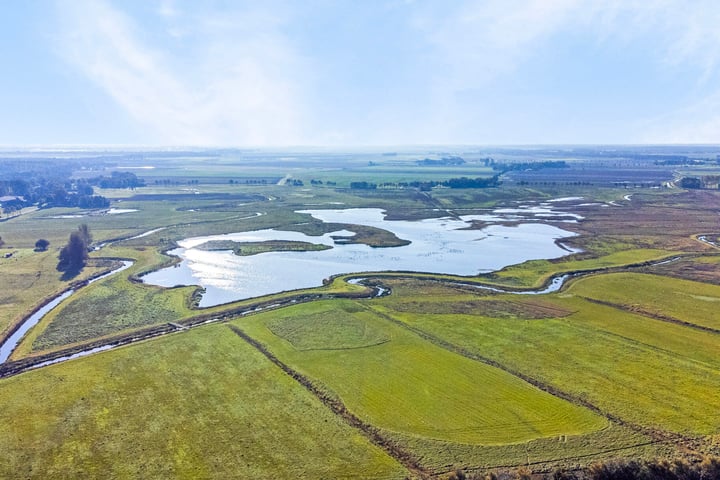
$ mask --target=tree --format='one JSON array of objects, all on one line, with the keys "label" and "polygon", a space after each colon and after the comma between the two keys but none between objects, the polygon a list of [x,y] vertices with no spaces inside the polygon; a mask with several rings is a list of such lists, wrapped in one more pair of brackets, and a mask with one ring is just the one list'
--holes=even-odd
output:
[{"label": "tree", "polygon": [[84,243],[85,243],[86,249],[91,245],[92,241],[92,235],[87,224],[82,224],[78,227],[78,231]]},{"label": "tree", "polygon": [[691,177],[684,177],[679,181],[679,185],[681,188],[692,189],[698,189],[702,188],[702,183],[699,178]]},{"label": "tree", "polygon": [[70,236],[68,242],[61,250],[59,256],[59,262],[57,268],[59,271],[68,272],[78,272],[84,267],[88,254],[87,244],[86,244],[80,231],[73,231]]},{"label": "tree", "polygon": [[40,238],[42,239],[38,239],[35,243],[35,251],[41,252],[42,251],[46,251],[50,244],[49,240],[44,239]]},{"label": "tree", "polygon": [[88,256],[89,245],[92,243],[92,235],[87,224],[81,224],[76,231],[72,232],[66,245],[61,250],[59,256],[59,261],[57,269],[70,274],[78,272],[85,266],[85,262]]}]

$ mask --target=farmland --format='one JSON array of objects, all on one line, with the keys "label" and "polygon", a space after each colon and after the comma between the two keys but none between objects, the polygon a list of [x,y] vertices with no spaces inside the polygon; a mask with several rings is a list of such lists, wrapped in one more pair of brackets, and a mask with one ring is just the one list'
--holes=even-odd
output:
[{"label": "farmland", "polygon": [[[570,298],[552,299],[552,305],[574,313],[558,318],[536,320],[521,316],[509,320],[506,315],[497,315],[495,305],[486,310],[480,301],[472,315],[444,314],[426,314],[420,302],[416,301],[414,308],[402,307],[400,311],[392,309],[395,297],[387,297],[377,308],[414,329],[440,339],[478,356],[500,364],[511,371],[525,374],[540,382],[554,386],[576,398],[585,400],[607,414],[633,424],[652,425],[674,432],[700,435],[717,433],[717,417],[706,413],[720,411],[715,393],[720,379],[715,352],[720,346],[717,338],[675,325],[639,317],[607,307]],[[644,372],[665,372],[661,378]]]},{"label": "farmland", "polygon": [[[0,371],[0,446],[6,454],[0,465],[0,477],[14,472],[27,478],[95,476],[102,471],[117,477],[425,478],[446,476],[458,468],[472,474],[524,467],[541,475],[614,459],[699,459],[720,453],[720,322],[720,252],[718,248],[720,195],[717,190],[677,188],[677,175],[714,175],[714,150],[684,152],[696,162],[676,171],[652,158],[675,150],[628,151],[609,160],[593,150],[470,149],[456,152],[466,163],[453,165],[447,152],[418,149],[396,152],[263,151],[145,152],[103,167],[109,171],[133,171],[146,187],[98,189],[113,210],[43,208],[0,219],[1,326],[4,338],[29,313],[60,292],[75,286],[79,289],[32,328]],[[164,268],[177,272],[188,266],[167,254],[188,238],[272,229],[306,234],[310,240],[212,241],[199,247],[204,255],[227,249],[234,259],[288,258],[350,245],[391,255],[411,242],[389,227],[323,222],[299,210],[378,208],[392,221],[475,218],[465,229],[479,234],[472,248],[499,256],[482,240],[488,226],[553,225],[567,235],[553,240],[563,253],[466,276],[422,271],[357,272],[355,265],[313,287],[250,298],[239,296],[208,308],[197,307],[205,287],[181,282],[167,289],[143,282],[143,275]],[[89,226],[95,248],[78,276],[66,279],[56,269],[58,251],[81,223]],[[498,173],[489,157],[498,165],[563,160],[566,168],[512,169],[500,173],[500,186],[458,189],[436,184],[455,178],[490,178]],[[58,364],[27,370],[27,366],[88,349],[126,345]],[[129,269],[85,286],[85,280],[111,269],[121,259],[133,262]],[[567,275],[559,290],[532,296],[561,275]],[[47,252],[32,250],[39,237],[51,242]],[[332,246],[314,241],[322,235],[336,235]],[[288,268],[281,275],[303,275]]]},{"label": "farmland", "polygon": [[[602,419],[537,390],[499,370],[471,361],[426,343],[354,303],[333,303],[294,307],[284,312],[295,322],[323,322],[314,329],[315,335],[306,329],[303,333],[314,342],[326,341],[312,349],[289,348],[277,339],[287,340],[280,329],[276,318],[269,328],[273,336],[268,335],[262,320],[275,315],[263,314],[237,324],[252,337],[265,344],[278,357],[311,377],[316,378],[339,396],[350,409],[374,425],[391,431],[461,443],[515,443],[535,438],[582,433],[602,428],[606,424]],[[332,336],[325,335],[324,319],[328,314],[352,317],[354,325],[347,325]],[[351,340],[356,329],[375,330],[370,339]],[[372,336],[379,337],[381,333],[385,336],[371,342]]]},{"label": "farmland", "polygon": [[[366,474],[378,478],[401,478],[405,470],[391,458],[335,417],[309,394],[234,335],[225,334],[226,327],[215,327],[189,335],[178,335],[156,342],[121,349],[85,362],[76,361],[6,380],[1,393],[3,425],[0,437],[4,452],[0,470],[2,477],[35,476],[47,472],[60,477],[116,476],[121,477],[295,477],[299,476],[345,478]],[[207,376],[207,365],[212,365],[212,377]]]}]

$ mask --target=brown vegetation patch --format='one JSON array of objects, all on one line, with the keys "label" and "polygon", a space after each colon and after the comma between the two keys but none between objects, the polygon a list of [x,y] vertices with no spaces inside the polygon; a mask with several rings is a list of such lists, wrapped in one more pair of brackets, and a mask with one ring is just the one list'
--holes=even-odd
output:
[{"label": "brown vegetation patch", "polygon": [[[689,251],[709,251],[713,248],[696,241],[691,236],[700,232],[705,232],[717,226],[717,213],[720,208],[720,192],[706,191],[688,191],[675,194],[649,194],[641,193],[633,194],[633,203],[598,209],[588,213],[584,221],[576,224],[564,224],[563,228],[586,236],[585,242],[599,236],[606,238],[628,238],[630,232],[635,248],[652,248]],[[583,239],[575,239],[576,242],[583,242]]]},{"label": "brown vegetation patch", "polygon": [[410,241],[397,237],[393,232],[378,228],[364,225],[337,223],[328,223],[317,221],[313,221],[305,223],[285,226],[281,229],[288,231],[297,231],[312,236],[317,236],[342,230],[348,230],[354,232],[354,236],[348,237],[334,236],[333,238],[336,244],[365,244],[373,248],[384,247],[395,247],[408,245]]},{"label": "brown vegetation patch", "polygon": [[[411,297],[421,298],[426,297],[440,297],[444,296],[455,297],[469,293],[475,296],[497,295],[497,292],[476,288],[470,285],[465,285],[443,282],[438,280],[430,279],[426,280],[418,278],[407,277],[401,278],[382,277],[381,282],[392,290],[396,294],[398,298]],[[369,277],[370,280],[376,277]]]},{"label": "brown vegetation patch", "polygon": [[433,218],[442,218],[449,214],[445,211],[434,208],[412,209],[404,208],[402,209],[390,209],[386,210],[385,219],[387,221],[412,221],[423,220]]},{"label": "brown vegetation patch", "polygon": [[237,242],[229,240],[210,240],[196,247],[201,250],[214,251],[232,250],[235,255],[242,256],[247,256],[270,252],[286,252],[317,251],[333,248],[327,245],[300,241],[274,240],[251,242]]},{"label": "brown vegetation patch", "polygon": [[652,271],[648,270],[649,273],[694,281],[720,285],[720,262],[711,262],[709,257],[706,262],[699,259],[686,259],[665,264],[656,265],[652,267]]},{"label": "brown vegetation patch", "polygon": [[456,302],[438,301],[413,301],[394,304],[392,308],[397,311],[426,313],[431,314],[457,314],[476,315],[495,318],[520,319],[530,319],[535,320],[564,317],[574,312],[545,302],[535,301],[521,301],[488,299]]}]

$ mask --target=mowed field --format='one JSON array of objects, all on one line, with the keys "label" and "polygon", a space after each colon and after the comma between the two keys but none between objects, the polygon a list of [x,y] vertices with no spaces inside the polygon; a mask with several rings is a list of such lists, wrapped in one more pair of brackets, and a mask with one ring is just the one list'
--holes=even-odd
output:
[{"label": "mowed field", "polygon": [[401,465],[337,417],[308,392],[222,324],[179,335],[175,335],[0,380],[0,478],[403,478],[407,473]]},{"label": "mowed field", "polygon": [[575,295],[608,303],[622,309],[669,321],[676,321],[716,330],[720,333],[720,286],[692,281],[682,280],[653,275],[628,273],[616,273],[583,279],[576,282],[569,291]]},{"label": "mowed field", "polygon": [[[474,300],[449,288],[444,292],[434,284],[426,294],[404,297],[398,294],[373,303],[374,309],[417,330],[504,366],[510,371],[525,375],[596,407],[601,411],[625,422],[688,435],[716,435],[720,432],[720,361],[717,354],[720,349],[720,335],[691,326],[667,321],[586,300],[576,294],[583,292],[604,292],[605,274],[579,280],[562,293],[544,296],[540,307],[537,298],[517,295],[497,295],[474,301],[472,311],[459,312],[454,307]],[[617,300],[630,304],[661,284],[666,289],[680,292],[687,287],[681,280],[638,275],[644,281],[627,288],[617,285],[613,291]],[[557,318],[549,318],[540,314],[551,306],[567,313]],[[526,305],[526,310],[537,309],[538,315],[528,316],[516,307],[518,303]],[[716,295],[720,287],[701,285],[694,291],[712,290]],[[498,302],[506,302],[508,311],[499,314]],[[692,320],[696,314],[690,313],[688,318]]]},{"label": "mowed field", "polygon": [[[600,429],[608,425],[605,419],[587,410],[550,395],[503,371],[438,347],[352,301],[332,301],[291,307],[279,313],[266,313],[235,322],[246,333],[263,343],[279,358],[331,390],[354,412],[370,423],[386,430],[459,443],[482,444],[488,445],[521,442],[542,437],[579,434]],[[299,345],[290,330],[284,327],[288,323],[295,325],[302,323],[304,343]]]}]

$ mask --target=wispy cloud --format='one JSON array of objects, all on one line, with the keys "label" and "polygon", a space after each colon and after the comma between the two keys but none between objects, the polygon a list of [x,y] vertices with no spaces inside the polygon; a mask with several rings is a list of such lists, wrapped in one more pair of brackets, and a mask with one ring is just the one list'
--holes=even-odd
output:
[{"label": "wispy cloud", "polygon": [[449,70],[443,70],[445,78],[450,78],[455,88],[478,85],[513,70],[515,66],[533,52],[543,38],[552,34],[567,23],[567,16],[572,7],[577,4],[577,0],[491,0],[462,2],[460,6],[444,15],[437,16],[437,12],[430,12],[432,16],[417,21],[419,26],[425,30],[428,37]]},{"label": "wispy cloud", "polygon": [[[301,11],[290,2],[202,2],[159,0],[150,5],[112,0],[57,0],[61,16],[60,54],[147,131],[146,143],[249,145],[317,143],[411,143],[494,142],[502,134],[502,141],[541,141],[552,127],[534,128],[558,98],[568,113],[582,119],[583,111],[572,104],[588,86],[579,87],[573,100],[547,77],[536,90],[533,78],[520,78],[529,71],[543,75],[543,69],[522,69],[540,57],[554,62],[553,54],[564,41],[579,41],[609,58],[629,50],[675,85],[685,81],[689,94],[682,102],[653,111],[661,116],[647,119],[642,107],[616,121],[634,126],[631,134],[619,127],[616,134],[620,141],[633,141],[625,135],[643,135],[673,139],[710,138],[719,125],[715,108],[720,91],[714,84],[720,76],[720,3],[715,0],[652,0],[462,0],[456,2],[389,0],[382,5],[306,1]],[[611,100],[623,101],[633,94],[631,89],[604,93]],[[557,62],[558,69],[574,69],[570,56],[583,53],[564,51],[569,56]],[[598,70],[590,84],[602,88],[602,76],[625,74]],[[514,85],[536,106],[512,98]],[[398,62],[379,61],[374,52],[397,57]],[[564,139],[560,112],[556,139]],[[572,132],[592,137],[593,132],[573,127]],[[496,112],[506,105],[511,108],[500,117]],[[592,60],[577,58],[591,70]],[[525,130],[508,128],[524,121]],[[638,78],[644,72],[629,71]],[[617,120],[604,118],[605,125]]]},{"label": "wispy cloud", "polygon": [[[192,36],[192,48],[187,50],[183,44],[174,45],[172,34],[163,43],[149,41],[157,32],[146,32],[129,16],[103,0],[84,1],[74,0],[58,3],[62,14],[61,55],[107,93],[138,122],[149,130],[147,142],[169,144],[291,144],[301,140],[301,108],[298,89],[304,66],[299,58],[286,42],[270,15],[253,12],[239,12],[221,19],[217,15],[195,12],[175,29]],[[163,2],[159,15],[173,21],[178,15],[178,9],[172,3]]]},{"label": "wispy cloud", "polygon": [[161,0],[159,6],[157,10],[158,14],[164,17],[169,18],[176,17],[179,13],[173,0]]},{"label": "wispy cloud", "polygon": [[[720,30],[717,23],[720,18],[720,3],[713,0],[700,0],[689,2],[678,0],[621,1],[617,0],[600,13],[612,17],[630,16],[633,21],[622,23],[616,21],[614,31],[628,38],[642,36],[655,38],[655,49],[651,53],[664,68],[680,72],[686,70],[697,72],[695,81],[686,85],[687,98],[694,99],[691,103],[640,122],[644,127],[644,132],[637,141],[659,143],[717,143],[720,139],[720,88],[717,84],[720,67]],[[659,103],[669,99],[658,98]],[[626,29],[624,33],[620,32],[620,28]]]},{"label": "wispy cloud", "polygon": [[609,0],[602,2],[586,0],[469,0],[462,2],[448,4],[442,10],[417,8],[415,23],[428,37],[448,66],[457,69],[458,73],[471,72],[480,75],[473,77],[475,82],[507,72],[545,46],[546,41],[561,32],[572,32],[595,36],[600,41],[609,37],[618,38],[631,42],[641,37],[652,37],[656,40],[655,50],[648,53],[671,66],[678,66],[688,62],[701,65],[708,70],[716,69],[720,62],[720,29],[717,25],[720,14],[720,4],[714,0],[698,0],[689,5],[685,0]]},{"label": "wispy cloud", "polygon": [[[720,28],[716,25],[720,15],[720,3],[714,0],[696,0],[691,5],[682,0],[609,0],[602,2],[587,0],[468,0],[463,2],[443,4],[442,8],[429,8],[425,5],[413,5],[415,25],[432,48],[434,85],[432,97],[436,117],[448,130],[460,130],[468,115],[465,91],[487,91],[491,95],[493,82],[514,81],[513,74],[535,56],[541,53],[550,59],[561,38],[582,38],[602,48],[608,44],[610,49],[634,48],[635,43],[647,45],[645,54],[649,60],[672,76],[689,69],[700,72],[692,89],[717,77],[720,64]],[[694,120],[695,130],[676,129],[671,137],[695,139],[699,136],[707,141],[718,125],[718,119],[704,105],[714,104],[712,99],[720,96],[719,87],[692,108],[684,108],[672,113],[676,125],[696,114],[708,121]],[[476,111],[483,109],[481,102],[474,106]],[[528,87],[533,81],[527,80],[522,83]],[[644,112],[637,112],[639,118]]]},{"label": "wispy cloud", "polygon": [[720,90],[717,90],[694,103],[649,119],[645,119],[642,123],[642,136],[638,139],[638,143],[661,143],[680,144],[689,143],[716,144],[720,142]]}]

